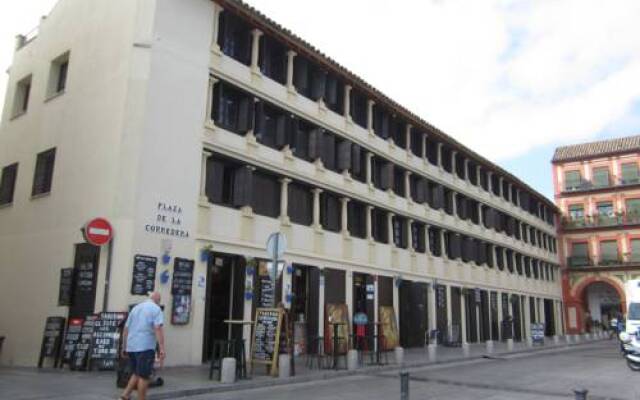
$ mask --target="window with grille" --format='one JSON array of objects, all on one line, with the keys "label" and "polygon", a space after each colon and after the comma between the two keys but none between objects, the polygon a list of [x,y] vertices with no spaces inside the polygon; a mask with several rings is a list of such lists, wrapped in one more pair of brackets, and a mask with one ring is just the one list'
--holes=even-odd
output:
[{"label": "window with grille", "polygon": [[608,187],[610,184],[609,173],[609,169],[607,168],[595,168],[593,171],[593,183],[594,187],[598,188],[603,187]]},{"label": "window with grille", "polygon": [[566,171],[565,174],[565,190],[569,191],[578,189],[580,187],[582,179],[579,171]]},{"label": "window with grille", "polygon": [[606,241],[600,241],[600,261],[607,263],[614,262],[618,260],[618,250],[617,241],[613,240]]},{"label": "window with grille", "polygon": [[631,261],[638,262],[640,262],[640,239],[631,239],[630,242],[631,253],[630,256]]},{"label": "window with grille", "polygon": [[640,183],[640,178],[639,174],[638,165],[635,161],[631,163],[624,163],[621,165],[622,183],[625,184],[631,184]]},{"label": "window with grille", "polygon": [[32,192],[32,196],[49,193],[51,191],[56,149],[54,148],[38,154],[37,157]]},{"label": "window with grille", "polygon": [[14,163],[3,168],[2,170],[2,174],[0,178],[0,205],[9,204],[13,202],[13,198],[14,194],[18,168],[18,164]]}]

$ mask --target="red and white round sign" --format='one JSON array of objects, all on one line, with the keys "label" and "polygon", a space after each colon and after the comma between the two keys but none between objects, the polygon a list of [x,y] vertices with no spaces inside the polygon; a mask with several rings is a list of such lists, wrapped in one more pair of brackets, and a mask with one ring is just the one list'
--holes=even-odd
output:
[{"label": "red and white round sign", "polygon": [[106,219],[102,218],[96,218],[86,223],[84,230],[84,235],[87,242],[96,246],[101,246],[110,242],[113,236],[113,229],[110,223]]}]

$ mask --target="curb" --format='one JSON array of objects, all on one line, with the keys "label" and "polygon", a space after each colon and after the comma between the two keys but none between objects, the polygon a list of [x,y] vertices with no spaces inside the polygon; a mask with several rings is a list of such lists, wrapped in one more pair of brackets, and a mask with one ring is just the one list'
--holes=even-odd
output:
[{"label": "curb", "polygon": [[[478,362],[486,359],[484,353],[467,357],[463,356],[432,362],[427,361],[423,362],[406,363],[402,365],[368,366],[351,371],[347,370],[327,371],[323,373],[305,376],[275,379],[260,381],[249,381],[245,383],[223,384],[186,389],[181,389],[155,394],[151,393],[146,397],[150,400],[161,400],[181,398],[209,394],[241,391],[268,387],[272,387],[303,383],[316,382],[337,378],[372,375],[377,373],[398,371],[406,369],[434,366],[443,366],[463,362]],[[572,350],[576,348],[606,341],[609,339],[597,339],[583,342],[557,345],[553,344],[547,347],[535,347],[512,351],[493,352],[492,356],[532,355],[541,353]]]}]

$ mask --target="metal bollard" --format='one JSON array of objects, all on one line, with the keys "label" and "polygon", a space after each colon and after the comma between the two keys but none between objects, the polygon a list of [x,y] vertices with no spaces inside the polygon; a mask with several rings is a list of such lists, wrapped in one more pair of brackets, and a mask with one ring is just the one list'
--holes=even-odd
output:
[{"label": "metal bollard", "polygon": [[588,390],[583,388],[577,388],[573,390],[575,395],[575,400],[587,400],[587,398]]},{"label": "metal bollard", "polygon": [[400,375],[401,395],[400,400],[409,400],[409,372],[401,372]]}]

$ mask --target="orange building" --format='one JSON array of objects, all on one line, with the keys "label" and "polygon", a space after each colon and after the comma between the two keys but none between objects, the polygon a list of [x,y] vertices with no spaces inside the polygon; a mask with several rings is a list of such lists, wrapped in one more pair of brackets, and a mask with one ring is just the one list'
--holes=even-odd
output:
[{"label": "orange building", "polygon": [[563,292],[567,333],[581,333],[600,323],[608,324],[610,319],[625,311],[626,306],[624,288],[625,281],[640,278],[640,136],[628,137],[568,146],[557,148],[552,160],[554,189],[556,203],[563,215],[559,230],[559,253],[561,261]]}]

